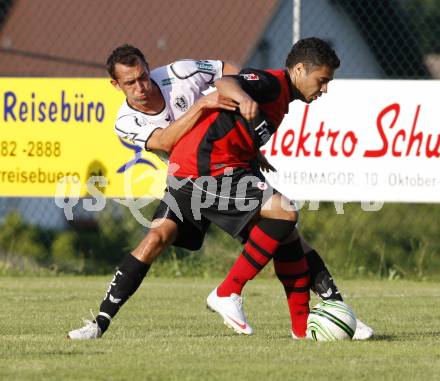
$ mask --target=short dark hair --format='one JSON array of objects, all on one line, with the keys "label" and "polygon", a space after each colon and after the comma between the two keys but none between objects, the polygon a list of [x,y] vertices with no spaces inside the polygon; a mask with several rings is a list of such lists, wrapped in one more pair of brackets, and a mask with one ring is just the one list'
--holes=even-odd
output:
[{"label": "short dark hair", "polygon": [[110,55],[107,60],[106,65],[107,70],[111,78],[116,80],[115,69],[115,65],[118,63],[129,66],[135,66],[139,60],[145,64],[148,69],[148,64],[143,53],[137,48],[131,45],[127,44],[123,44],[112,51]]},{"label": "short dark hair", "polygon": [[291,68],[297,64],[302,63],[306,66],[306,70],[316,67],[327,66],[334,70],[340,66],[340,60],[335,52],[327,42],[318,38],[312,37],[299,40],[299,41],[294,44],[286,59],[286,67]]}]

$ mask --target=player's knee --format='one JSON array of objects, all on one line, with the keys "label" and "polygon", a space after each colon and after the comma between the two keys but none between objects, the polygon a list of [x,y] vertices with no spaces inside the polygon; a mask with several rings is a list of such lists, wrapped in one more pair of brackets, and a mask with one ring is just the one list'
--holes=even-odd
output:
[{"label": "player's knee", "polygon": [[296,223],[298,220],[299,215],[297,211],[291,210],[293,211],[286,211],[286,214],[284,218],[285,219],[292,222]]},{"label": "player's knee", "polygon": [[158,229],[151,229],[148,234],[146,238],[146,245],[152,248],[162,250],[166,248],[171,242],[171,237],[169,237],[167,233]]},{"label": "player's knee", "polygon": [[295,210],[287,208],[284,208],[280,205],[278,205],[269,210],[264,210],[264,208],[261,212],[261,216],[264,218],[269,218],[285,220],[291,222],[295,223],[297,222],[299,217],[299,213]]},{"label": "player's knee", "polygon": [[277,211],[277,219],[281,219],[287,221],[296,225],[299,216],[297,211],[279,210],[281,211]]}]

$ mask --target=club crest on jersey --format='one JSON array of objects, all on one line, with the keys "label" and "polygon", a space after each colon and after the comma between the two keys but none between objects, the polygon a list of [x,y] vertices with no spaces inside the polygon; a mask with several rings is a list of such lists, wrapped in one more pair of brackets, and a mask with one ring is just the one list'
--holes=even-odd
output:
[{"label": "club crest on jersey", "polygon": [[240,76],[241,76],[245,79],[250,81],[253,80],[259,80],[259,76],[257,74],[251,73],[247,73],[249,74],[240,74]]},{"label": "club crest on jersey", "polygon": [[141,127],[146,125],[147,123],[147,122],[142,116],[136,115],[134,116],[135,122],[136,124]]},{"label": "club crest on jersey", "polygon": [[184,112],[188,110],[188,103],[184,95],[178,95],[174,100],[174,106],[180,110],[180,111]]}]

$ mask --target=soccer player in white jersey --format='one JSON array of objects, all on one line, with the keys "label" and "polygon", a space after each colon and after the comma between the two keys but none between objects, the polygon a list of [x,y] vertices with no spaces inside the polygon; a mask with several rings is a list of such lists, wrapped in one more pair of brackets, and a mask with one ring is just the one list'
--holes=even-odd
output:
[{"label": "soccer player in white jersey", "polygon": [[[237,104],[227,99],[222,98],[215,92],[203,97],[202,92],[208,89],[220,76],[237,74],[239,69],[230,64],[214,60],[182,60],[150,71],[144,56],[137,48],[129,45],[123,45],[112,52],[107,62],[107,68],[111,78],[111,82],[115,88],[124,92],[126,98],[117,115],[115,130],[120,137],[131,141],[144,149],[154,151],[164,158],[171,151],[176,142],[192,128],[205,109],[222,108],[228,110],[236,110]],[[198,230],[181,220],[169,209],[165,203],[161,202],[156,212],[151,229],[136,249],[125,257],[114,275],[100,308],[100,312],[93,321],[87,321],[84,327],[69,332],[68,337],[72,339],[92,339],[101,337],[120,308],[138,288],[155,258],[159,255],[171,244],[193,250],[197,250],[201,247],[204,237]],[[340,298],[340,294],[322,260],[315,251],[300,238],[297,248],[305,252],[311,271],[315,269],[317,281],[311,286],[319,296],[327,299]],[[361,323],[359,326],[358,339],[366,339],[372,336],[372,330]],[[259,166],[266,170],[274,170],[261,154]],[[237,313],[241,315],[240,306],[232,305],[233,309],[238,309]],[[241,109],[242,114],[250,111]]]},{"label": "soccer player in white jersey", "polygon": [[230,74],[238,72],[235,67],[221,61],[209,61],[181,60],[169,65],[158,68],[150,72],[146,63],[135,68],[119,63],[115,64],[111,82],[115,88],[123,91],[127,98],[118,111],[115,127],[116,133],[121,137],[129,140],[144,149],[153,151],[161,157],[167,157],[173,146],[188,130],[200,116],[202,111],[206,108],[215,108],[219,107],[233,110],[237,105],[229,100],[219,98],[217,93],[204,98],[202,92],[208,89],[223,73]]}]

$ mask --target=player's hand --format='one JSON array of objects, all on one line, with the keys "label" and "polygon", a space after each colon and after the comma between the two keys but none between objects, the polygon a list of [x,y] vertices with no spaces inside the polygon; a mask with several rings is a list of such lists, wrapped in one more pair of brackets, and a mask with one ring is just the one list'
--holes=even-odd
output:
[{"label": "player's hand", "polygon": [[257,157],[259,168],[264,172],[275,172],[277,171],[275,167],[272,166],[264,155],[263,155],[260,150]]},{"label": "player's hand", "polygon": [[239,107],[241,115],[246,119],[250,121],[250,120],[254,119],[257,115],[258,109],[258,104],[251,97],[246,94],[243,94],[239,101]]},{"label": "player's hand", "polygon": [[214,109],[218,108],[231,111],[235,111],[238,105],[237,103],[230,99],[222,96],[216,91],[201,98],[200,99],[201,107],[205,109]]}]

